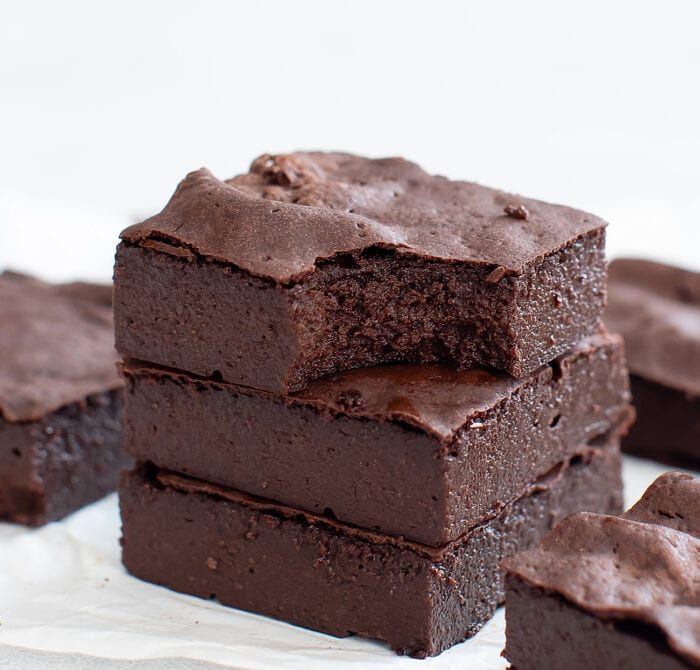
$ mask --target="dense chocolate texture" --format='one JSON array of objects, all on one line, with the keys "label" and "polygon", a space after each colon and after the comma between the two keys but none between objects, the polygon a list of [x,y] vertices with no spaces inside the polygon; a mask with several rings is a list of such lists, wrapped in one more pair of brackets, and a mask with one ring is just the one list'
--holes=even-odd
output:
[{"label": "dense chocolate texture", "polygon": [[631,454],[686,468],[700,470],[700,398],[636,376],[631,375],[631,386],[637,418],[628,435],[622,441],[623,450]]},{"label": "dense chocolate texture", "polygon": [[116,369],[116,353],[113,346],[111,287],[84,283],[55,285],[13,272],[5,272],[0,277],[0,436],[0,519],[35,526],[58,519],[115,489],[120,469],[131,462],[122,448],[123,388]]},{"label": "dense chocolate texture", "polygon": [[623,348],[619,337],[602,334],[586,339],[573,351],[522,380],[486,368],[459,372],[446,367],[397,365],[350,371],[317,381],[293,396],[279,397],[220,382],[195,378],[182,372],[131,361],[123,365],[128,388],[124,444],[137,461],[148,461],[164,468],[282,502],[311,512],[331,514],[342,521],[436,546],[452,540],[523,493],[537,476],[568,457],[580,444],[596,442],[624,432],[631,412]]},{"label": "dense chocolate texture", "polygon": [[700,274],[650,261],[627,259],[612,261],[610,266],[609,305],[604,318],[612,330],[623,335],[626,341],[627,355],[630,371],[643,378],[695,396],[700,396]]},{"label": "dense chocolate texture", "polygon": [[[526,375],[569,349],[596,328],[605,299],[604,222],[589,214],[510,195],[470,183],[429,176],[414,164],[398,159],[371,160],[344,154],[311,154],[265,157],[253,163],[250,173],[222,183],[204,169],[186,176],[162,213],[123,232],[115,270],[115,320],[117,348],[124,355],[272,392],[286,393],[303,388],[309,381],[338,371],[398,362],[421,363],[442,362],[461,369],[480,364],[505,370],[516,376]],[[526,205],[527,218],[504,213],[509,204]]]},{"label": "dense chocolate texture", "polygon": [[[658,478],[635,506],[620,518],[588,513],[576,514],[564,520],[535,548],[512,557],[503,563],[508,572],[506,656],[518,670],[567,667],[632,668],[700,668],[700,480],[678,473],[668,473]],[[631,654],[624,664],[615,664],[623,651]]]},{"label": "dense chocolate texture", "polygon": [[506,655],[511,664],[511,670],[685,670],[699,667],[678,657],[672,653],[664,637],[651,627],[640,622],[620,622],[603,620],[575,606],[557,594],[532,586],[516,576],[510,575],[506,577],[506,609],[508,620]]},{"label": "dense chocolate texture", "polygon": [[123,526],[123,562],[129,571],[140,578],[178,590],[338,636],[356,635],[383,640],[399,653],[420,657],[435,655],[475,633],[489,619],[504,596],[502,575],[496,567],[499,559],[534,543],[558,520],[579,508],[613,512],[620,510],[621,491],[619,453],[614,445],[602,450],[590,450],[535,482],[531,493],[510,504],[495,520],[477,527],[454,543],[437,549],[372,532],[176,474],[144,468],[123,476],[120,492]]},{"label": "dense chocolate texture", "polygon": [[79,508],[100,498],[116,489],[120,471],[132,463],[122,446],[123,391],[119,389],[90,396],[78,403],[72,403],[35,421],[16,423],[8,423],[0,418],[0,520],[36,526],[60,519]]}]

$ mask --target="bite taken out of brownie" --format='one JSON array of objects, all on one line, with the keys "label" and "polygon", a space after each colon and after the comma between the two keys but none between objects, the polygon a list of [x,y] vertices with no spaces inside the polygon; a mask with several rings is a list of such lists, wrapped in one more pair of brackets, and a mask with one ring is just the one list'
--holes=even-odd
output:
[{"label": "bite taken out of brownie", "polygon": [[512,557],[501,563],[506,572],[506,646],[504,654],[515,670],[587,670],[594,667],[603,670],[677,670],[700,667],[700,481],[681,473],[667,473],[656,480],[636,505],[620,517],[581,512],[564,520],[535,548]]},{"label": "bite taken out of brownie", "polygon": [[53,285],[15,272],[5,272],[0,277],[0,437],[0,520],[36,526],[58,519],[116,489],[119,472],[131,462],[122,446],[123,385],[117,373],[112,324],[111,286],[81,283]]},{"label": "bite taken out of brownie", "polygon": [[117,349],[126,356],[283,395],[300,389],[312,380],[340,371],[392,363],[444,363],[459,370],[481,364],[522,376],[549,362],[595,331],[605,300],[604,222],[587,213],[425,173],[417,165],[398,158],[374,160],[346,154],[301,153],[257,158],[248,173],[223,182],[204,169],[186,176],[161,214],[123,231],[115,269],[115,322]]}]

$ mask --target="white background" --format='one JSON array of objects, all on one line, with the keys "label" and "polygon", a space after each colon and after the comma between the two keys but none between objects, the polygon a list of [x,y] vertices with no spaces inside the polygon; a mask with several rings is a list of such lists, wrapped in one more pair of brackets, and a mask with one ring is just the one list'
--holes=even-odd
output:
[{"label": "white background", "polygon": [[432,171],[587,209],[611,221],[609,247],[612,254],[646,254],[699,268],[700,214],[700,3],[695,0],[563,2],[559,1],[321,0],[222,2],[12,2],[0,0],[0,264],[28,269],[53,278],[78,276],[109,278],[114,245],[119,229],[160,209],[183,174],[205,164],[223,179],[245,169],[255,155],[303,148],[342,149],[375,156],[405,155]]},{"label": "white background", "polygon": [[[0,0],[0,263],[51,278],[109,279],[118,231],[160,209],[185,173],[204,164],[222,179],[243,170],[257,154],[298,149],[339,149],[376,156],[403,155],[436,172],[586,209],[608,219],[610,255],[643,254],[700,269],[700,3],[696,0],[639,1],[591,0],[584,2],[496,0],[463,1],[335,0],[139,2],[15,2]],[[119,565],[116,502],[111,498],[37,532],[2,525],[0,560],[0,640],[6,645],[129,658],[184,656],[255,668],[277,666],[311,669],[363,657],[371,667],[503,668],[501,613],[478,638],[428,662],[399,659],[382,647],[358,640],[338,641],[180,596],[128,578]],[[0,653],[1,667],[107,668],[106,662],[80,656],[42,657],[5,646]],[[626,459],[625,476],[629,500],[634,498],[662,468]],[[252,631],[268,638],[276,643],[258,645]]]}]

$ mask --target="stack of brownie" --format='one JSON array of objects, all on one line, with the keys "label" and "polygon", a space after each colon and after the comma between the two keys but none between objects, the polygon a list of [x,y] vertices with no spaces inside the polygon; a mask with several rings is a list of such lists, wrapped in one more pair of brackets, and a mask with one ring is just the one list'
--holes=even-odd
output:
[{"label": "stack of brownie", "polygon": [[558,520],[577,510],[618,513],[621,509],[619,441],[631,417],[622,342],[598,326],[605,299],[604,222],[588,214],[426,174],[414,164],[398,159],[373,160],[342,154],[310,153],[258,158],[248,173],[223,183],[204,170],[187,175],[162,213],[123,232],[115,272],[115,335],[127,384],[126,445],[140,464],[122,479],[123,561],[133,575],[171,588],[339,636],[354,634],[384,640],[397,652],[419,657],[434,655],[475,633],[505,598],[499,560],[538,542]]}]

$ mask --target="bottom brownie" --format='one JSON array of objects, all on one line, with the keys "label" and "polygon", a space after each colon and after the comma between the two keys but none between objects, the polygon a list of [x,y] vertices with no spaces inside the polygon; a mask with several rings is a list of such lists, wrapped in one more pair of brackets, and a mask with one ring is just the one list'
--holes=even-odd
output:
[{"label": "bottom brownie", "polygon": [[507,625],[507,640],[504,654],[511,663],[512,670],[587,670],[591,669],[640,670],[647,667],[656,670],[680,670],[697,667],[676,656],[671,650],[664,636],[652,627],[640,622],[619,622],[602,620],[568,602],[559,595],[531,585],[514,574],[506,577],[507,591],[506,603]]},{"label": "bottom brownie", "polygon": [[572,512],[582,509],[614,513],[621,511],[620,453],[615,443],[602,449],[589,448],[536,481],[529,493],[508,505],[499,516],[478,526],[455,542],[441,547],[431,547],[355,527],[225,488],[144,465],[123,476],[119,494],[123,523],[123,562],[129,571],[140,578],[177,590],[342,637],[354,634],[386,641],[397,653],[420,657],[435,655],[476,633],[504,600],[503,577],[497,566],[499,560],[538,542],[553,525]]},{"label": "bottom brownie", "polygon": [[118,389],[89,396],[83,401],[70,404],[38,420],[14,423],[0,419],[0,520],[36,526],[59,519],[114,490],[117,484],[120,471],[132,462],[122,448],[123,391]]},{"label": "bottom brownie", "polygon": [[700,398],[633,375],[631,381],[633,401],[637,411],[637,419],[621,446],[625,452],[669,464],[696,469],[700,468]]}]

